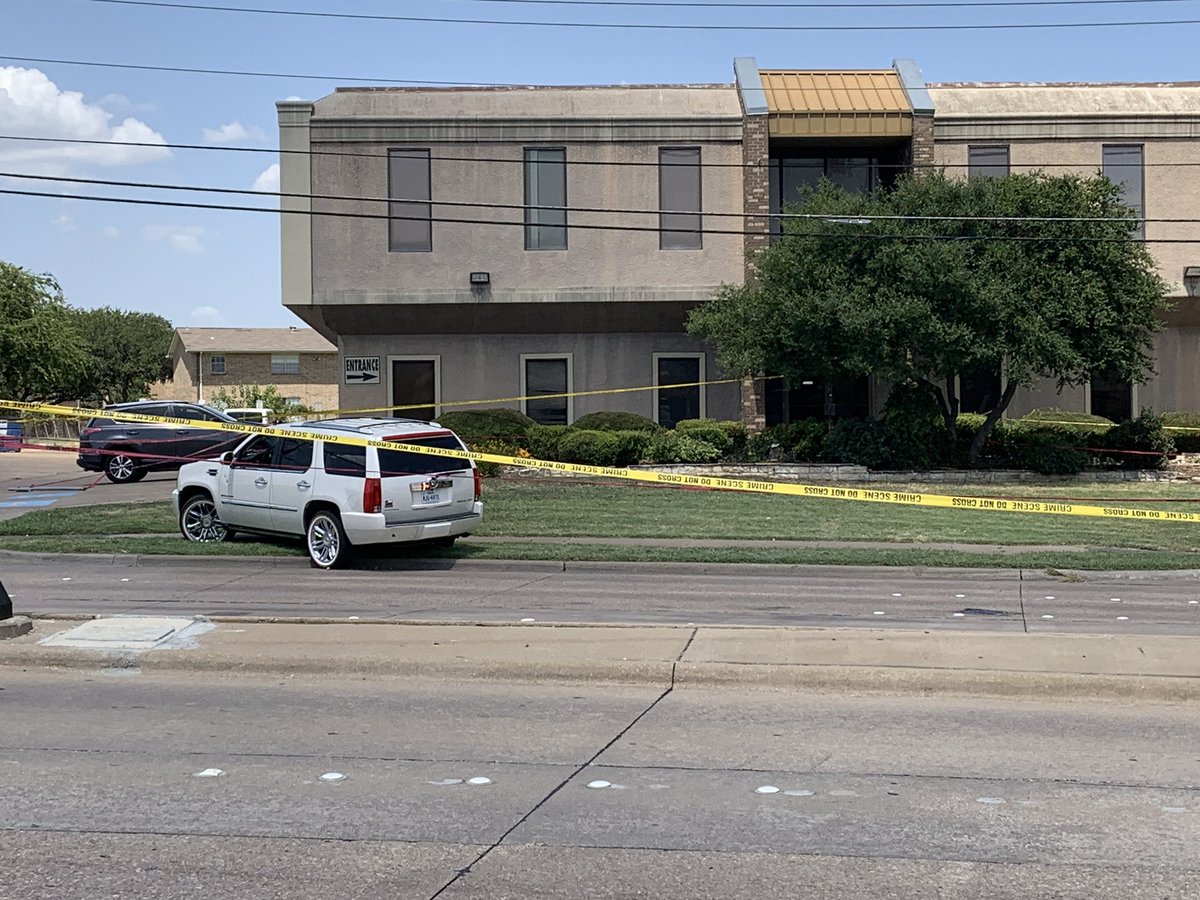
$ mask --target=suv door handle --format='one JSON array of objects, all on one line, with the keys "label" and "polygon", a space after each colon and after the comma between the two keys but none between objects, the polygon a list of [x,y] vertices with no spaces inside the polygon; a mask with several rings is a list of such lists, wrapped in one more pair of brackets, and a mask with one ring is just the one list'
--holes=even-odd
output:
[{"label": "suv door handle", "polygon": [[268,482],[265,478],[259,477],[254,482],[257,486],[262,487],[267,486]]},{"label": "suv door handle", "polygon": [[126,430],[126,434],[132,435],[136,435],[140,434],[140,430]]},{"label": "suv door handle", "polygon": [[305,490],[310,489],[311,485],[308,481],[302,480],[296,484],[298,489]]}]

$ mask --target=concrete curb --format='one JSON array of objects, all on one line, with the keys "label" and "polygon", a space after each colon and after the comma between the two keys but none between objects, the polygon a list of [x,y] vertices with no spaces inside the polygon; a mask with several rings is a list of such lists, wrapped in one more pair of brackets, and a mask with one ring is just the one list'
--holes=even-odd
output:
[{"label": "concrete curb", "polygon": [[609,684],[677,689],[736,689],[897,695],[906,694],[1068,700],[1138,700],[1154,702],[1200,702],[1200,678],[1138,675],[1108,675],[864,666],[692,663],[646,660],[594,663],[521,663],[489,661],[432,664],[420,661],[308,657],[301,661],[251,657],[239,659],[197,650],[162,651],[143,654],[45,648],[29,645],[5,653],[0,666],[25,670],[135,671],[148,674],[198,674],[284,678],[311,677],[396,678],[535,685]]},{"label": "concrete curb", "polygon": [[10,617],[0,620],[0,640],[15,638],[28,633],[33,629],[33,622],[31,618],[23,615],[15,615]]},{"label": "concrete curb", "polygon": [[[355,571],[435,571],[465,568],[500,571],[567,572],[639,572],[666,574],[735,574],[742,577],[756,575],[802,574],[809,570],[826,574],[831,571],[882,573],[909,573],[926,576],[960,577],[964,574],[1021,579],[1021,573],[1033,570],[1017,568],[972,568],[912,566],[873,566],[773,563],[648,562],[425,558],[398,560],[381,559],[376,566],[368,557]],[[117,567],[171,568],[187,565],[207,565],[259,567],[309,567],[308,557],[127,554],[47,554],[0,549],[0,559],[22,564],[55,566],[65,563],[87,563]],[[1092,581],[1159,580],[1200,580],[1200,569],[1162,570],[1064,570],[1060,576],[1042,573],[1047,579],[1068,578]]]}]

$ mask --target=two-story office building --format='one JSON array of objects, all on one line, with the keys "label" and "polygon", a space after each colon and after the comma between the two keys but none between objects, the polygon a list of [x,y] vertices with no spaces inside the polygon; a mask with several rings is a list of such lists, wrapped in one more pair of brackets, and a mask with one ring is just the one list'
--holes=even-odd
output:
[{"label": "two-story office building", "polygon": [[[338,344],[343,357],[380,357],[382,374],[378,384],[342,386],[341,407],[416,406],[409,414],[434,416],[447,402],[703,382],[721,377],[713,352],[684,333],[686,310],[707,300],[719,285],[742,280],[742,111],[734,85],[574,88],[341,90],[314,103],[279,103],[282,146],[312,154],[282,154],[282,191],[317,195],[311,200],[285,199],[284,208],[335,215],[283,215],[283,300],[292,311]],[[732,419],[739,413],[739,384],[513,402],[545,423],[568,422],[591,410],[628,409],[669,422],[706,415]]]},{"label": "two-story office building", "polygon": [[[379,358],[379,377],[341,385],[341,408],[408,407],[408,414],[431,415],[457,401],[533,397],[507,403],[546,423],[565,422],[601,408],[631,410],[667,423],[698,416],[742,418],[755,425],[815,416],[859,416],[879,410],[887,388],[868,378],[833,383],[694,383],[725,379],[712,352],[685,333],[686,312],[722,285],[753,277],[753,254],[771,241],[772,219],[806,185],[825,177],[856,191],[885,186],[904,172],[937,165],[970,178],[1033,169],[1108,173],[1148,218],[1146,239],[1195,237],[1196,225],[1152,221],[1186,217],[1200,194],[1187,166],[1200,163],[1200,85],[926,85],[914,62],[898,60],[889,69],[822,71],[763,69],[744,57],[727,85],[442,89],[344,89],[315,102],[278,103],[281,138],[282,234],[284,304],[338,346],[341,357]],[[1200,243],[1151,244],[1178,303],[1158,344],[1158,373],[1144,386],[1103,379],[1061,396],[1049,385],[1018,393],[1013,412],[1054,404],[1120,418],[1145,406],[1159,410],[1200,408],[1200,322],[1195,299]],[[965,408],[981,407],[1001,385],[1002,373],[977,373],[961,385]],[[594,391],[570,399],[550,395]]]}]

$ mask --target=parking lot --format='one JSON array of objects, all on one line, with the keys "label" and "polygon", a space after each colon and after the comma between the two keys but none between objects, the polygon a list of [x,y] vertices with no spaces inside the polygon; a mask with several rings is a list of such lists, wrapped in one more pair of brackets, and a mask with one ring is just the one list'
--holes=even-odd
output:
[{"label": "parking lot", "polygon": [[134,484],[114,485],[98,473],[84,471],[75,465],[75,450],[25,450],[0,454],[0,520],[15,518],[32,509],[162,500],[167,501],[176,482],[176,472],[170,471],[149,473],[143,481]]}]

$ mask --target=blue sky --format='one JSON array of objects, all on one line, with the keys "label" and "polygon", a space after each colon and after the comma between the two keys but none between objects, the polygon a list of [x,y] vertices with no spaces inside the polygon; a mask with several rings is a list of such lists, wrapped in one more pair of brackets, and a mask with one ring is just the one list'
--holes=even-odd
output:
[{"label": "blue sky", "polygon": [[[734,56],[755,56],[762,67],[886,68],[895,57],[915,58],[929,81],[1177,81],[1197,79],[1194,48],[1200,26],[952,32],[681,32],[540,28],[312,19],[117,5],[86,0],[6,0],[0,55],[54,59],[334,75],[348,77],[563,84],[730,81]],[[182,325],[278,326],[298,323],[279,303],[278,222],[269,214],[122,206],[115,204],[0,195],[0,259],[58,277],[70,302],[85,307],[103,305],[157,312]],[[0,60],[0,134],[115,138],[270,149],[277,142],[274,101],[290,97],[316,99],[344,81],[170,74]],[[359,13],[533,20],[790,25],[962,24],[1200,19],[1200,2],[1161,2],[1058,7],[884,10],[591,8],[473,0],[229,0],[220,4]],[[0,171],[242,188],[269,184],[272,155],[207,151],[21,145],[0,140]],[[0,187],[161,198],[163,193],[0,179]]]}]

